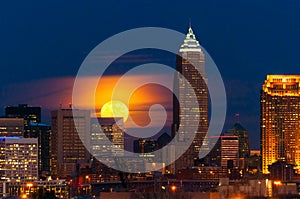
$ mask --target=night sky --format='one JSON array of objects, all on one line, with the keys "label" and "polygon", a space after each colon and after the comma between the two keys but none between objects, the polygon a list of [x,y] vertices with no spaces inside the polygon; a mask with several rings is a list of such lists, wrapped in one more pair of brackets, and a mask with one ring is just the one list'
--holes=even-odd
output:
[{"label": "night sky", "polygon": [[[240,113],[240,122],[249,131],[252,148],[259,148],[259,114],[260,110],[259,103],[260,88],[267,74],[299,74],[300,18],[300,0],[266,0],[262,1],[256,0],[235,1],[231,0],[223,1],[168,1],[164,0],[158,1],[90,1],[14,1],[0,2],[0,75],[0,107],[22,103],[27,103],[31,105],[41,105],[45,109],[56,108],[57,104],[46,107],[40,102],[60,92],[70,92],[72,84],[53,84],[53,80],[63,80],[74,77],[82,62],[88,53],[103,40],[119,32],[134,28],[152,26],[170,28],[186,34],[190,17],[193,29],[201,44],[211,55],[218,67],[225,83],[228,101],[227,121],[224,130],[235,124],[235,113]],[[149,55],[148,60],[157,59]],[[62,103],[69,103],[64,99],[60,99]]]}]

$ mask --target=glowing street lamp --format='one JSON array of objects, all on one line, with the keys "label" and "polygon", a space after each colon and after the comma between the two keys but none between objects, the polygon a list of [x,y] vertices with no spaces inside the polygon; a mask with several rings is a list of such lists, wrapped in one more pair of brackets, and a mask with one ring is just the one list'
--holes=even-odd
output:
[{"label": "glowing street lamp", "polygon": [[33,183],[27,183],[26,185],[28,188],[29,194],[31,191],[31,187],[33,187]]},{"label": "glowing street lamp", "polygon": [[274,181],[274,185],[281,185],[282,184],[281,181]]},{"label": "glowing street lamp", "polygon": [[172,187],[171,185],[171,189],[174,193],[175,192],[177,188],[174,184]]},{"label": "glowing street lamp", "polygon": [[86,181],[86,183],[89,183],[90,182],[90,178],[87,174],[85,177]]},{"label": "glowing street lamp", "polygon": [[274,181],[275,188],[276,194],[277,196],[279,191],[279,186],[283,185],[282,184],[282,182],[280,181]]}]

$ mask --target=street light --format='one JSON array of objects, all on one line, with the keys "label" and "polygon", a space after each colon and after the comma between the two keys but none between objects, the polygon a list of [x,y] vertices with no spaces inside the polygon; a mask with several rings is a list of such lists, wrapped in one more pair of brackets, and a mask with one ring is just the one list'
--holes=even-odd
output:
[{"label": "street light", "polygon": [[171,185],[171,189],[174,193],[175,192],[177,188],[174,184],[172,187]]},{"label": "street light", "polygon": [[86,183],[89,183],[90,182],[90,178],[87,174],[85,177],[86,181]]},{"label": "street light", "polygon": [[259,197],[263,196],[262,195],[262,188],[261,185],[262,187],[262,182],[260,181],[258,181],[259,187]]},{"label": "street light", "polygon": [[281,185],[282,184],[281,181],[274,181],[274,184],[277,185]]},{"label": "street light", "polygon": [[283,185],[282,184],[282,182],[280,181],[274,181],[275,188],[276,194],[277,197],[279,193],[279,186]]},{"label": "street light", "polygon": [[30,195],[31,189],[32,186],[33,188],[33,183],[27,183],[26,185],[28,188],[28,192]]}]

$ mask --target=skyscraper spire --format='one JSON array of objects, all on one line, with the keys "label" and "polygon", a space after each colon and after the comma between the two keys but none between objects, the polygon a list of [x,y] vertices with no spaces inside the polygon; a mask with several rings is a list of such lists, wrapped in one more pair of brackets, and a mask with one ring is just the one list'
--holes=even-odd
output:
[{"label": "skyscraper spire", "polygon": [[239,123],[240,121],[240,114],[238,113],[235,114],[236,123]]},{"label": "skyscraper spire", "polygon": [[190,24],[188,31],[188,32],[185,39],[184,40],[184,41],[180,48],[180,52],[185,52],[189,51],[200,52],[202,51],[198,40],[197,40],[195,35],[192,29]]}]

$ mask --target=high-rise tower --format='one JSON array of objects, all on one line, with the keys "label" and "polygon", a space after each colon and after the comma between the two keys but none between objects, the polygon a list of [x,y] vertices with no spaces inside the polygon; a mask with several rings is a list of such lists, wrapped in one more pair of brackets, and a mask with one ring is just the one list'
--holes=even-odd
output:
[{"label": "high-rise tower", "polygon": [[[52,121],[51,130],[52,130],[51,137],[51,175],[55,177],[63,178],[67,178],[73,175],[78,174],[78,168],[88,163],[90,156],[81,139],[84,139],[85,143],[89,143],[90,125],[90,112],[87,110],[80,110],[64,109],[60,109],[51,112],[51,123]],[[75,127],[75,121],[79,125]],[[76,111],[76,115],[73,116],[74,111]],[[88,148],[90,146],[85,146]]]},{"label": "high-rise tower", "polygon": [[277,161],[285,161],[289,164],[295,165],[296,170],[299,174],[300,168],[300,75],[268,75],[262,87],[261,94],[261,134],[262,168],[262,172],[266,174],[269,173],[268,166]]},{"label": "high-rise tower", "polygon": [[[175,163],[176,170],[192,166],[194,166],[194,163],[198,156],[198,153],[201,147],[202,142],[208,130],[208,91],[206,83],[205,62],[205,55],[191,27],[190,27],[182,45],[180,47],[176,62],[176,69],[182,75],[175,75],[174,80],[174,90],[178,95],[178,100],[174,97],[173,101],[174,105],[173,129],[173,133],[179,133],[179,141],[185,142],[185,135],[193,133],[186,130],[187,125],[196,125],[197,132],[192,144],[186,152]],[[196,95],[197,103],[192,100],[193,92]],[[184,78],[189,82],[190,86],[185,83]],[[184,106],[180,108],[178,101]],[[200,119],[195,118],[195,115],[199,115]],[[199,107],[194,107],[198,103]],[[177,132],[180,128],[182,132]]]}]

